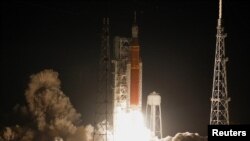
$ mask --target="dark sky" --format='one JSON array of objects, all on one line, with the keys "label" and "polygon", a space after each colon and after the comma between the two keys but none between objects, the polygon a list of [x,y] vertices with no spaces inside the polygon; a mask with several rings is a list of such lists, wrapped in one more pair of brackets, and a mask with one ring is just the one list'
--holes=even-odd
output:
[{"label": "dark sky", "polygon": [[[216,26],[218,14],[218,0],[208,0],[174,1],[166,2],[157,0],[144,2],[138,1],[110,2],[84,1],[69,2],[59,1],[55,2],[29,1],[6,1],[1,4],[1,77],[0,117],[0,127],[17,124],[19,117],[12,117],[13,108],[16,104],[25,105],[24,94],[28,84],[30,75],[48,68],[59,72],[59,76],[62,82],[62,89],[75,107],[82,115],[82,119],[85,124],[93,122],[95,100],[97,91],[98,69],[98,64],[100,56],[100,36],[103,16],[109,15],[111,26],[110,30],[112,39],[115,35],[130,37],[134,10],[137,10],[139,30],[139,36],[141,47],[141,55],[143,62],[143,94],[144,100],[151,91],[158,91],[162,97],[163,131],[164,136],[186,131],[197,132],[206,136],[207,126],[209,122],[210,106],[216,37]],[[226,53],[229,58],[227,66],[228,74],[228,91],[231,98],[230,107],[230,123],[235,124],[241,124],[250,123],[250,100],[249,87],[250,73],[249,64],[250,45],[249,40],[250,26],[250,1],[224,0],[223,14],[225,31],[228,35],[226,39]],[[142,104],[145,106],[145,99]]]}]

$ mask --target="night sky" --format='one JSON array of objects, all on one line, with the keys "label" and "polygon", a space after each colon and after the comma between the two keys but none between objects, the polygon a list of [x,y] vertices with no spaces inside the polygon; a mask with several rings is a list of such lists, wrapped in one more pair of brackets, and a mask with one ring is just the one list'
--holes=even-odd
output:
[{"label": "night sky", "polygon": [[[208,0],[174,1],[166,2],[157,0],[144,2],[140,1],[107,2],[87,1],[66,2],[62,1],[53,2],[31,1],[6,1],[1,3],[1,65],[0,130],[5,126],[19,124],[19,116],[13,116],[13,106],[26,104],[24,94],[28,84],[30,75],[46,69],[53,69],[59,73],[59,77],[62,82],[62,89],[79,113],[81,113],[84,124],[93,123],[95,101],[98,87],[98,65],[100,58],[100,53],[102,18],[108,15],[110,19],[110,25],[111,39],[117,35],[131,38],[131,26],[133,22],[133,13],[136,9],[139,28],[139,37],[141,48],[141,55],[143,63],[143,107],[145,104],[147,95],[153,91],[160,93],[162,97],[163,136],[172,135],[178,132],[197,132],[202,135],[207,135],[207,126],[209,122],[210,106],[216,37],[216,27],[218,15],[218,0]],[[228,93],[231,98],[229,105],[230,117],[230,124],[250,124],[250,98],[249,89],[250,71],[249,66],[250,44],[249,39],[250,27],[250,1],[224,0],[223,5],[223,15],[225,31],[228,35],[226,39],[226,56],[230,57],[227,64],[228,88]]]}]

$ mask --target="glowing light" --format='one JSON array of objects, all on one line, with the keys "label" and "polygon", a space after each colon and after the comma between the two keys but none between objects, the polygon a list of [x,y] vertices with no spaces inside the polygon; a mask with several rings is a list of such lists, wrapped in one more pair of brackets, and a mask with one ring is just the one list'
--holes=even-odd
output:
[{"label": "glowing light", "polygon": [[146,128],[143,117],[142,112],[139,110],[130,110],[132,111],[119,110],[116,114],[116,124],[114,130],[114,141],[149,141],[150,139],[150,133],[148,129]]}]

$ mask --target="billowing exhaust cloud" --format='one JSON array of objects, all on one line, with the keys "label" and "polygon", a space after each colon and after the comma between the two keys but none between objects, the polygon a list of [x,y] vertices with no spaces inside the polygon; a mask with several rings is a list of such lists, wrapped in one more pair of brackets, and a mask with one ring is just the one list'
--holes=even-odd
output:
[{"label": "billowing exhaust cloud", "polygon": [[17,125],[16,126],[11,128],[9,127],[7,127],[4,129],[2,137],[0,137],[0,141],[32,141],[34,138],[34,130],[26,128],[23,128]]},{"label": "billowing exhaust cloud", "polygon": [[92,140],[91,135],[93,131],[93,126],[89,125],[85,128],[81,123],[81,116],[75,109],[71,103],[68,97],[61,91],[60,86],[60,81],[58,77],[58,73],[52,70],[45,70],[33,75],[31,75],[29,84],[27,89],[25,93],[26,100],[28,104],[26,108],[33,121],[31,121],[35,124],[30,127],[21,127],[17,126],[13,127],[6,127],[3,132],[2,136],[0,140],[10,141],[14,140],[27,141],[74,141],[88,141]]},{"label": "billowing exhaust cloud", "polygon": [[28,108],[32,115],[35,119],[37,124],[38,130],[43,131],[49,129],[59,131],[59,133],[65,132],[63,134],[72,134],[76,132],[76,128],[75,124],[80,121],[80,114],[76,112],[76,111],[70,102],[69,98],[64,95],[60,88],[60,81],[58,78],[58,73],[54,71],[50,70],[45,70],[35,75],[31,75],[31,80],[29,84],[29,88],[27,89],[25,94],[28,104]]},{"label": "billowing exhaust cloud", "polygon": [[187,132],[183,133],[177,133],[174,137],[168,136],[165,138],[161,139],[161,141],[207,141],[207,137],[200,136],[198,133],[192,133]]}]

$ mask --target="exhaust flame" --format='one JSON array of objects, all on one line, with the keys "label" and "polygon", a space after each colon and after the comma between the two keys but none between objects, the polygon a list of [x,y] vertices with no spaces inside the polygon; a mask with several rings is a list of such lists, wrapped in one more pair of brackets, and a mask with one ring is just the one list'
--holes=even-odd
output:
[{"label": "exhaust flame", "polygon": [[142,114],[143,113],[139,110],[135,110],[127,111],[121,110],[116,113],[116,126],[114,130],[114,141],[149,141],[150,139],[150,133],[148,129],[146,128]]}]

